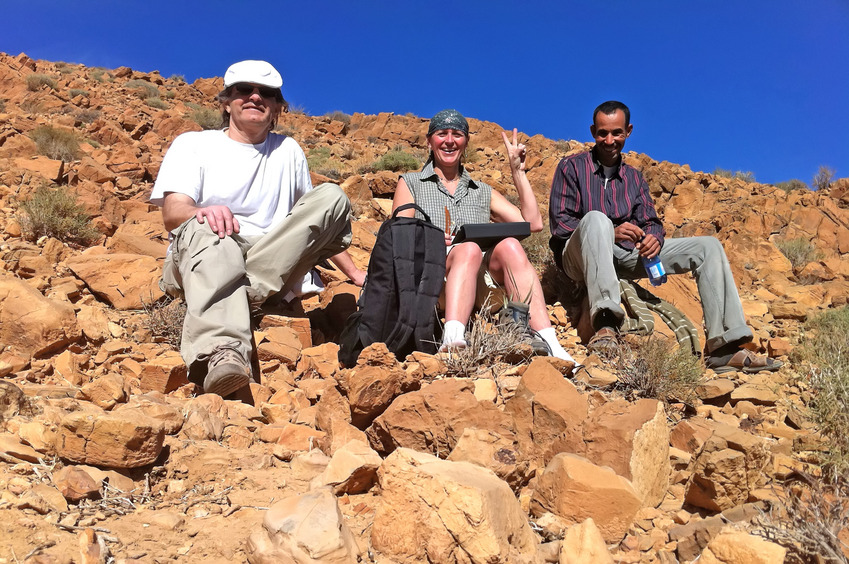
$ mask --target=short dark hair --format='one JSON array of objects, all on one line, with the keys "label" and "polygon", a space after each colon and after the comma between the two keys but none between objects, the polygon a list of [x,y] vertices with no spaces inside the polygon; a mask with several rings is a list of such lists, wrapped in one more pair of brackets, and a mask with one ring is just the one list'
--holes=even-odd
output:
[{"label": "short dark hair", "polygon": [[625,126],[627,127],[630,123],[630,109],[623,103],[615,100],[611,100],[603,103],[596,107],[593,113],[593,123],[595,123],[596,115],[601,112],[606,115],[612,115],[618,110],[622,111],[625,117]]},{"label": "short dark hair", "polygon": [[[222,128],[229,127],[230,121],[230,113],[223,108],[223,104],[231,100],[233,97],[234,84],[219,92],[215,99],[222,105],[221,111],[222,121]],[[281,106],[281,113],[284,113],[288,112],[289,105],[282,95],[282,91],[278,88],[275,93],[275,99]],[[276,115],[271,124],[270,130],[276,127],[277,117]]]}]

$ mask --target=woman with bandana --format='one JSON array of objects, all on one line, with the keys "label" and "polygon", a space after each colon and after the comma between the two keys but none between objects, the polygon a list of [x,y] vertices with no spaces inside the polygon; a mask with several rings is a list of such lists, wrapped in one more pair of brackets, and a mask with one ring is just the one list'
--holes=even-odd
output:
[{"label": "woman with bandana", "polygon": [[[510,222],[528,222],[533,232],[542,231],[543,224],[537,202],[525,172],[526,147],[517,141],[517,130],[513,129],[512,142],[506,132],[502,134],[513,179],[519,195],[519,207],[514,206],[505,197],[485,183],[473,180],[462,165],[462,159],[469,140],[468,121],[456,110],[442,110],[430,120],[427,136],[430,155],[422,171],[401,175],[395,193],[392,210],[413,201],[430,216],[432,222],[445,232],[447,245],[445,299],[445,323],[441,351],[466,347],[465,330],[485,279],[504,287],[510,298],[513,318],[526,330],[535,353],[573,360],[559,343],[549,319],[541,286],[535,270],[519,241],[514,238],[506,238],[484,252],[476,243],[469,241],[452,245],[453,235],[465,223]],[[414,210],[405,210],[398,215],[414,216]],[[520,303],[529,296],[530,304]]]}]

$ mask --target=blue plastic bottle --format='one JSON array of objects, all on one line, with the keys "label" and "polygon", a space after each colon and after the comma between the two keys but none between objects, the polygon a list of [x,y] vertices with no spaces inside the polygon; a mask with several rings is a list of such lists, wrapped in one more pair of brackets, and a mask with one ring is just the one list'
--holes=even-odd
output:
[{"label": "blue plastic bottle", "polygon": [[663,265],[657,254],[656,256],[650,259],[644,258],[641,259],[649,278],[650,283],[654,286],[659,286],[667,281],[667,276]]}]

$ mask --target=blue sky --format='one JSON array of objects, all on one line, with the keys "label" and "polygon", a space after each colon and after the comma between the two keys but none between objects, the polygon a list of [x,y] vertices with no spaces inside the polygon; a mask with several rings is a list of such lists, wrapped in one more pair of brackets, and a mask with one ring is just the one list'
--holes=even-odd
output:
[{"label": "blue sky", "polygon": [[829,165],[841,177],[849,177],[849,0],[772,0],[602,2],[473,0],[441,3],[411,1],[285,1],[245,2],[157,0],[52,2],[0,0],[4,22],[0,51],[56,61],[184,75],[188,79],[221,75],[230,63],[251,57],[270,60],[284,75],[284,97],[314,115],[338,109],[349,113],[410,112],[425,117],[452,106],[466,115],[551,138],[588,141],[592,109],[603,100],[618,99],[631,106],[635,128],[626,148],[709,172],[717,168],[752,171],[761,183],[798,178],[808,183],[821,165]]}]

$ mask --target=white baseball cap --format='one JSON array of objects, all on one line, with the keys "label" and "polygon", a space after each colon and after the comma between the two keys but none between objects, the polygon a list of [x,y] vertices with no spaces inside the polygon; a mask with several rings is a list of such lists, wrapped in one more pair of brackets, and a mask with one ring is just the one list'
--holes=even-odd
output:
[{"label": "white baseball cap", "polygon": [[228,68],[224,76],[224,86],[228,87],[238,83],[250,83],[275,88],[280,88],[283,82],[280,73],[269,63],[265,61],[255,60],[246,60],[235,63]]}]

